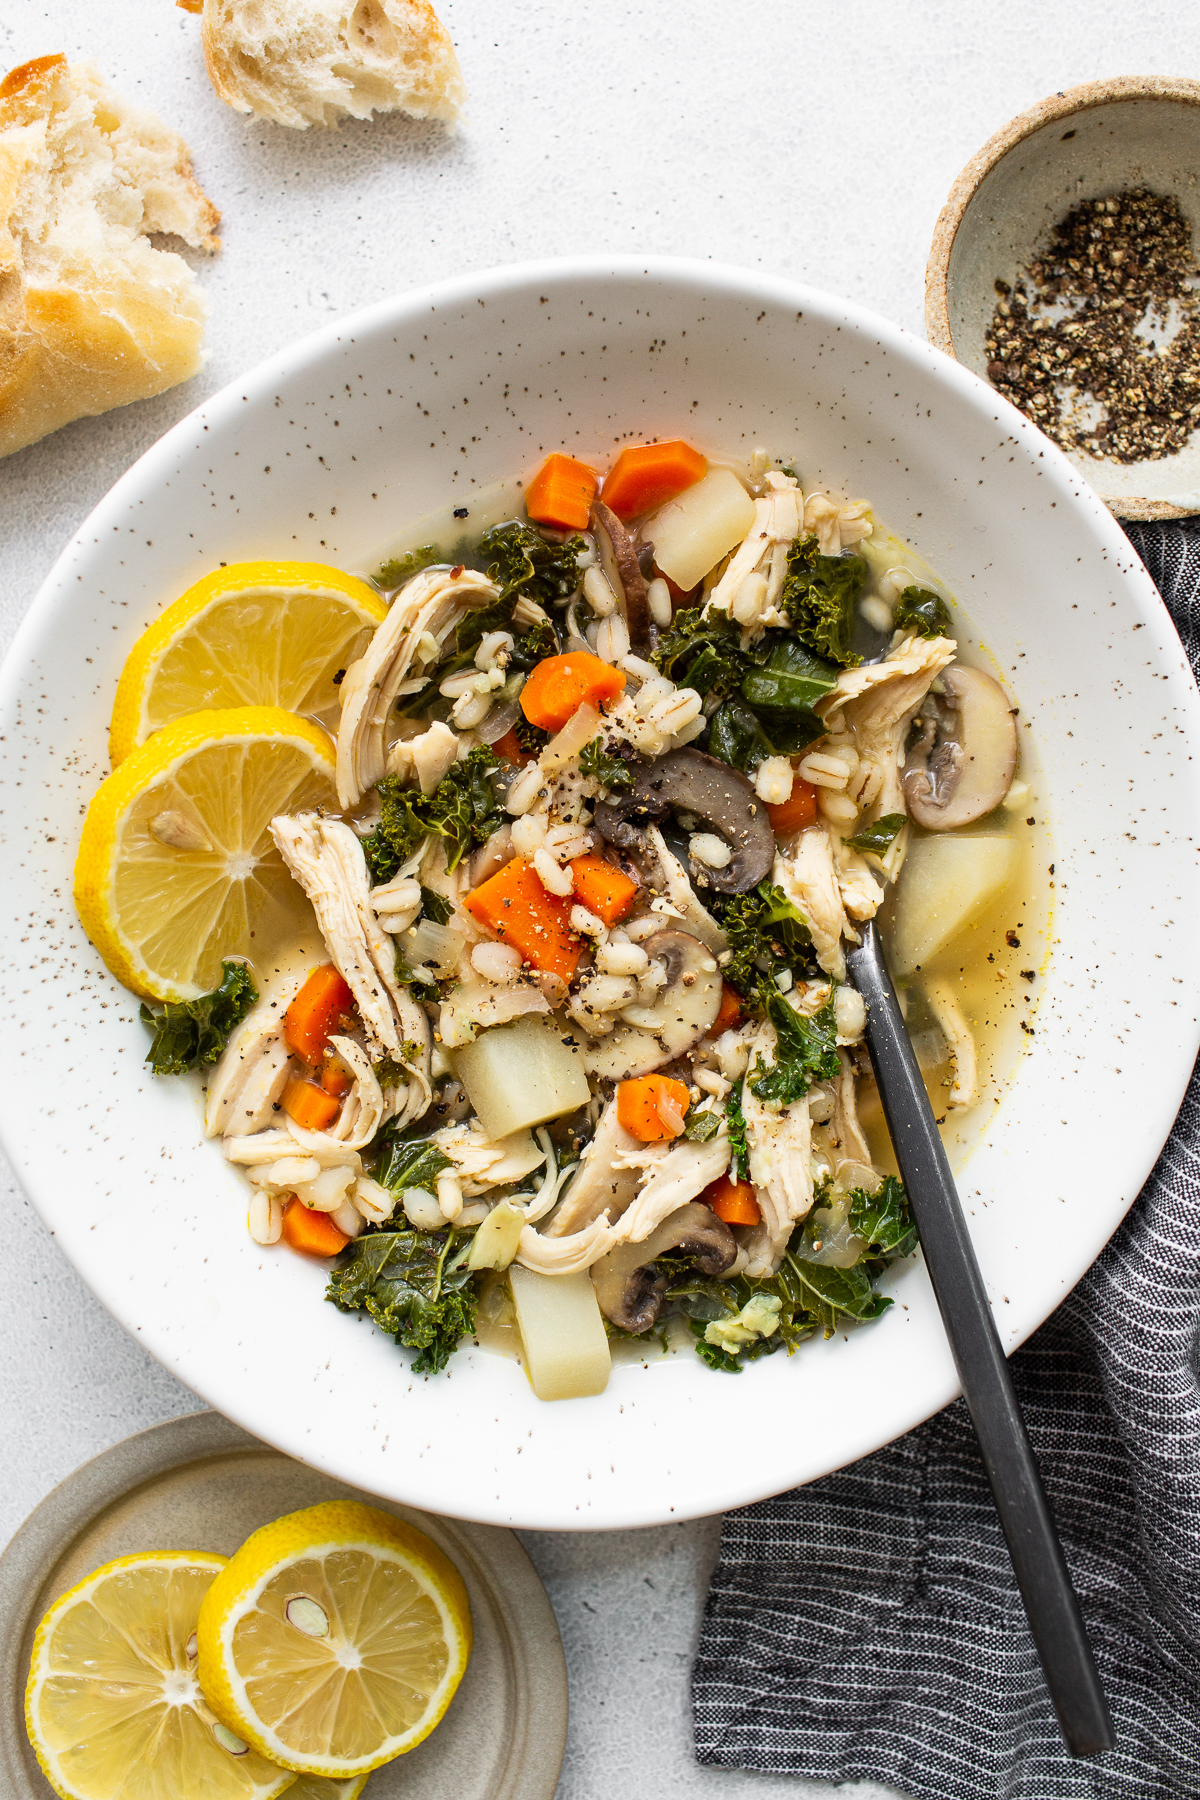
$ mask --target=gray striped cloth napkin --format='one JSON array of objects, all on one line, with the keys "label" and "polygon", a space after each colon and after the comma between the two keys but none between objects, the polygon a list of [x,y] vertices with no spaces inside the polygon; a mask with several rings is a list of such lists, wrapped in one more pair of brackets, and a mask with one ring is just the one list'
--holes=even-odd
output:
[{"label": "gray striped cloth napkin", "polygon": [[[1196,1384],[1200,1314],[1200,1065],[1169,1140],[1135,1207],[1090,1272],[1010,1364],[1116,1724],[1117,1748],[1097,1758],[1076,1762],[1064,1752],[962,1401],[882,1450],[834,1476],[727,1515],[692,1676],[696,1751],[699,1762],[836,1783],[873,1781],[923,1800],[1200,1800],[1200,1395]],[[1200,674],[1200,521],[1128,528],[1175,621],[1195,673]]]}]

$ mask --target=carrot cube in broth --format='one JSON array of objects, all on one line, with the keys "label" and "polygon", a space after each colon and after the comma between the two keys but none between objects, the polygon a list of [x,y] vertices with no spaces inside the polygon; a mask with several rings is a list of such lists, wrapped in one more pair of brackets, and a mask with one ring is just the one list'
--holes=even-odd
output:
[{"label": "carrot cube in broth", "polygon": [[321,1257],[329,1257],[338,1254],[350,1240],[333,1222],[328,1214],[306,1208],[294,1194],[284,1209],[282,1225],[282,1239],[292,1248],[306,1254]]},{"label": "carrot cube in broth", "polygon": [[562,530],[582,530],[587,527],[598,484],[596,473],[584,464],[562,453],[551,453],[525,490],[526,509],[530,520]]},{"label": "carrot cube in broth", "polygon": [[700,1197],[727,1225],[754,1226],[761,1221],[761,1210],[757,1202],[753,1185],[745,1180],[731,1181],[726,1174],[702,1192]]},{"label": "carrot cube in broth", "polygon": [[624,521],[642,516],[673,499],[700,480],[708,469],[706,458],[683,440],[670,440],[647,445],[629,447],[623,450],[603,483],[602,496],[605,504]]},{"label": "carrot cube in broth", "polygon": [[553,895],[546,890],[532,865],[526,858],[516,857],[464,898],[463,905],[475,920],[491,931],[501,942],[514,946],[532,967],[570,981],[582,953],[582,942],[569,926],[569,914],[574,897]]},{"label": "carrot cube in broth", "polygon": [[599,710],[622,694],[628,681],[624,672],[589,652],[569,652],[544,659],[535,666],[520,693],[520,704],[526,718],[533,725],[554,732],[561,730],[583,704],[590,704]]},{"label": "carrot cube in broth", "polygon": [[684,1117],[689,1107],[688,1089],[682,1082],[658,1073],[621,1081],[617,1088],[617,1115],[619,1124],[631,1135],[642,1142],[656,1142],[675,1139],[682,1133]]},{"label": "carrot cube in broth", "polygon": [[589,854],[573,859],[570,865],[574,881],[574,899],[609,926],[616,924],[628,914],[637,890],[637,883],[601,856]]},{"label": "carrot cube in broth", "polygon": [[338,1096],[304,1079],[297,1078],[289,1081],[284,1090],[281,1103],[284,1111],[302,1129],[318,1131],[323,1130],[337,1118],[341,1104]]},{"label": "carrot cube in broth", "polygon": [[288,1008],[284,1019],[283,1036],[289,1050],[312,1066],[320,1062],[327,1047],[329,1037],[341,1017],[353,1010],[353,996],[346,982],[332,963],[314,969]]}]

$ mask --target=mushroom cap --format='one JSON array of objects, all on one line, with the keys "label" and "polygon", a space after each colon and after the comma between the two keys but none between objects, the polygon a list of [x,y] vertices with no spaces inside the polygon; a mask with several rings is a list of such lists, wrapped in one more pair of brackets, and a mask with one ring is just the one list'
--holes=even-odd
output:
[{"label": "mushroom cap", "polygon": [[635,547],[624,526],[613,511],[601,501],[595,501],[591,511],[590,522],[604,574],[618,599],[628,627],[631,647],[636,651],[649,650],[651,624],[646,583]]},{"label": "mushroom cap", "polygon": [[937,697],[937,720],[921,719],[924,728],[909,750],[901,780],[910,815],[926,830],[940,832],[971,824],[997,808],[1007,795],[1015,773],[1018,751],[1017,729],[1010,703],[999,683],[981,670],[958,664],[946,670],[940,679],[944,693]]},{"label": "mushroom cap", "polygon": [[606,1317],[626,1331],[639,1332],[649,1329],[658,1318],[667,1285],[667,1276],[654,1273],[653,1262],[669,1250],[679,1249],[691,1254],[696,1270],[707,1275],[722,1275],[736,1259],[737,1245],[729,1228],[707,1205],[691,1201],[672,1214],[642,1243],[620,1245],[593,1265],[591,1272],[598,1304]]},{"label": "mushroom cap", "polygon": [[583,1048],[584,1067],[589,1074],[621,1080],[643,1075],[682,1055],[708,1033],[720,1008],[724,982],[715,956],[701,941],[682,931],[668,929],[657,933],[642,945],[650,959],[665,961],[668,980],[651,1005],[624,1007],[620,1024],[606,1037],[585,1040]]},{"label": "mushroom cap", "polygon": [[640,765],[633,788],[596,805],[594,825],[606,839],[627,850],[638,847],[641,823],[661,820],[670,810],[693,814],[731,849],[731,860],[724,869],[692,869],[696,879],[720,893],[732,894],[750,890],[768,874],[774,863],[775,839],[767,812],[750,781],[732,766],[689,746]]}]

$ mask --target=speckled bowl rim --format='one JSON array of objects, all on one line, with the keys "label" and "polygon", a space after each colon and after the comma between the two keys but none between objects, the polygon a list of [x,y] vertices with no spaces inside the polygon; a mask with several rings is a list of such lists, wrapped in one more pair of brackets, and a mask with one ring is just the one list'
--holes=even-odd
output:
[{"label": "speckled bowl rim", "polygon": [[[925,323],[929,343],[958,361],[949,319],[948,290],[949,265],[955,238],[984,179],[1017,145],[1047,125],[1112,102],[1159,99],[1200,106],[1200,79],[1132,75],[1095,80],[1054,93],[1010,120],[975,153],[956,178],[936,223],[926,269],[925,288]],[[1193,509],[1162,500],[1123,495],[1111,508],[1121,517],[1139,520],[1162,520],[1192,516]]]}]

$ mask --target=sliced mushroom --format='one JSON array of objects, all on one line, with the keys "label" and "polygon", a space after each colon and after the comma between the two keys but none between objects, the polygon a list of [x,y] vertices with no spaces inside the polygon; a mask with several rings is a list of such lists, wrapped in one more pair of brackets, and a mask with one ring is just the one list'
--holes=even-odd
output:
[{"label": "sliced mushroom", "polygon": [[1015,720],[1007,697],[996,680],[979,670],[956,664],[941,675],[942,694],[929,694],[916,721],[917,734],[908,750],[902,781],[907,806],[916,822],[929,831],[939,832],[970,824],[994,810],[1006,798],[1015,772],[1018,748]]},{"label": "sliced mushroom", "polygon": [[748,891],[767,875],[774,862],[775,840],[766,810],[749,779],[727,764],[689,746],[641,765],[633,789],[597,804],[594,824],[605,838],[626,850],[638,847],[643,825],[660,820],[672,811],[689,814],[721,839],[731,851],[730,861],[722,870],[693,862],[691,873],[698,884],[726,894]]},{"label": "sliced mushroom", "polygon": [[737,1244],[727,1225],[704,1205],[693,1201],[672,1214],[642,1243],[620,1245],[599,1260],[591,1271],[600,1310],[623,1330],[638,1333],[649,1329],[657,1320],[667,1285],[667,1277],[653,1270],[654,1260],[671,1250],[680,1250],[691,1256],[697,1271],[712,1276],[723,1274],[737,1258]]},{"label": "sliced mushroom", "polygon": [[667,929],[654,935],[642,945],[650,959],[664,966],[667,979],[652,1004],[625,1006],[614,1030],[603,1038],[583,1040],[584,1067],[589,1074],[620,1080],[643,1075],[682,1055],[708,1033],[721,1005],[722,979],[716,957],[699,940],[681,931]]},{"label": "sliced mushroom", "polygon": [[636,653],[650,649],[650,618],[646,584],[633,543],[624,527],[613,511],[598,500],[592,507],[590,523],[604,574],[622,606],[628,628],[631,647]]}]

